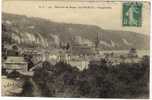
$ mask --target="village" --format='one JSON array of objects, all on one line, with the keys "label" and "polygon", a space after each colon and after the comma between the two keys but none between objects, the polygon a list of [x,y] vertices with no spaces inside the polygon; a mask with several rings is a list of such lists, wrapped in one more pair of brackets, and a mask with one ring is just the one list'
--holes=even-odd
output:
[{"label": "village", "polygon": [[[48,49],[22,48],[15,44],[2,46],[2,77],[4,82],[5,82],[4,86],[2,87],[6,87],[5,85],[9,85],[7,86],[8,87],[3,89],[4,93],[3,95],[12,95],[15,93],[21,93],[22,89],[23,81],[18,81],[23,79],[15,80],[11,78],[11,79],[8,77],[16,77],[11,75],[13,74],[11,73],[19,73],[24,76],[33,77],[35,69],[41,66],[42,66],[43,62],[47,61],[51,63],[53,65],[57,64],[59,62],[63,62],[77,68],[81,71],[88,68],[89,65],[97,65],[99,66],[103,64],[103,62],[106,62],[107,66],[118,65],[122,63],[137,63],[141,61],[143,56],[147,54],[144,53],[143,55],[138,55],[138,53],[136,49],[132,48],[130,50],[126,51],[99,51],[98,46],[94,46],[86,44],[81,44],[81,45],[75,42],[71,45],[62,45],[60,49],[58,48]],[[11,92],[10,94],[9,88],[13,88]],[[14,87],[15,83],[17,87],[15,89]]]},{"label": "village", "polygon": [[89,64],[98,64],[100,65],[102,59],[103,59],[111,65],[114,65],[122,63],[131,63],[136,62],[136,63],[140,61],[143,55],[141,56],[139,56],[137,50],[133,48],[130,49],[130,50],[122,52],[108,51],[103,51],[99,50],[98,43],[94,45],[90,45],[92,44],[88,42],[88,43],[81,42],[81,44],[76,42],[74,42],[70,44],[65,44],[61,46],[61,48],[42,49],[34,48],[20,48],[15,44],[10,46],[6,45],[2,47],[3,55],[3,60],[2,58],[3,67],[1,67],[9,72],[10,72],[14,70],[21,72],[26,72],[31,71],[35,68],[36,68],[39,63],[46,61],[50,62],[53,66],[54,65],[58,62],[64,62],[71,65],[71,66],[76,67],[80,70],[82,70],[87,69]]}]

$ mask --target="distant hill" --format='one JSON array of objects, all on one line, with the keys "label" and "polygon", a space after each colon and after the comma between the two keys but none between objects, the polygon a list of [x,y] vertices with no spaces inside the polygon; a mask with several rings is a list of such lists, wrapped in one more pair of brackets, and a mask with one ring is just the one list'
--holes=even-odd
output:
[{"label": "distant hill", "polygon": [[129,49],[133,47],[137,49],[149,49],[149,38],[148,36],[133,32],[126,31],[122,31],[106,30],[94,25],[73,24],[69,23],[61,23],[55,22],[45,19],[33,17],[29,17],[21,15],[10,14],[6,13],[2,13],[2,27],[3,25],[2,32],[2,40],[6,42],[10,43],[10,38],[14,42],[22,46],[30,46],[32,45],[46,47],[53,47],[57,45],[61,42],[71,42],[73,38],[77,36],[81,37],[81,38],[91,42],[94,43],[95,40],[97,36],[97,34],[100,34],[100,48],[104,50],[120,50]]}]

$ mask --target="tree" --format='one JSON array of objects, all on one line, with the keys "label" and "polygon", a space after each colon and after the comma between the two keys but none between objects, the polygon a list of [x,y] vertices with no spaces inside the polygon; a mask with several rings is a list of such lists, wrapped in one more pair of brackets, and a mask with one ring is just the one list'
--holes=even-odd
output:
[{"label": "tree", "polygon": [[34,65],[34,64],[32,60],[33,56],[31,55],[24,55],[24,58],[25,60],[28,64],[28,72]]},{"label": "tree", "polygon": [[19,56],[19,49],[17,45],[13,45],[12,48],[12,53],[13,51],[15,56]]},{"label": "tree", "polygon": [[129,51],[129,57],[133,58],[131,57],[137,57],[137,50],[135,48],[131,48]]}]

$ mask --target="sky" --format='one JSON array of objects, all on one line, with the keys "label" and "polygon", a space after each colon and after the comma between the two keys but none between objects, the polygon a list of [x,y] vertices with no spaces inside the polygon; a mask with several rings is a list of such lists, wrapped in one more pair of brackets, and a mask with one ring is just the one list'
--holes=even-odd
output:
[{"label": "sky", "polygon": [[[150,5],[148,2],[144,2],[143,4],[142,15],[142,26],[140,27],[126,27],[122,26],[122,2],[108,2],[110,3],[104,2],[73,2],[53,1],[45,1],[37,0],[39,1],[26,0],[28,1],[20,0],[12,0],[14,1],[8,0],[3,0],[2,5],[2,11],[4,12],[16,14],[21,15],[25,15],[29,17],[38,17],[47,19],[52,21],[59,22],[69,23],[82,24],[96,25],[104,29],[119,30],[127,31],[131,31],[147,35],[151,34],[150,33]],[[65,6],[72,7],[77,7],[75,8],[59,8],[62,7],[67,7]],[[92,8],[85,8],[83,7],[88,7],[88,6]]]}]

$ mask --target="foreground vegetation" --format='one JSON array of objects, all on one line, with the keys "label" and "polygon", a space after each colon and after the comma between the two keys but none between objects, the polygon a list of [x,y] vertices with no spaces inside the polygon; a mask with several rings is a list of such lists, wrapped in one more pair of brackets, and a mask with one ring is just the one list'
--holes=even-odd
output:
[{"label": "foreground vegetation", "polygon": [[[39,92],[37,96],[52,97],[79,97],[100,98],[148,98],[149,96],[149,57],[145,56],[142,60],[141,62],[137,63],[127,64],[129,63],[122,63],[118,65],[112,66],[108,66],[106,62],[106,61],[101,60],[102,64],[100,65],[89,65],[89,68],[85,70],[81,71],[80,71],[76,68],[72,66],[62,62],[57,63],[56,65],[52,65],[48,62],[43,62],[42,66],[38,67],[35,69],[35,73],[32,79],[37,87]],[[34,94],[24,95],[27,91],[25,91],[26,87],[23,87],[24,92],[23,95],[26,96],[35,96]],[[28,80],[25,84],[25,85],[30,86],[33,82],[29,81]]]}]

